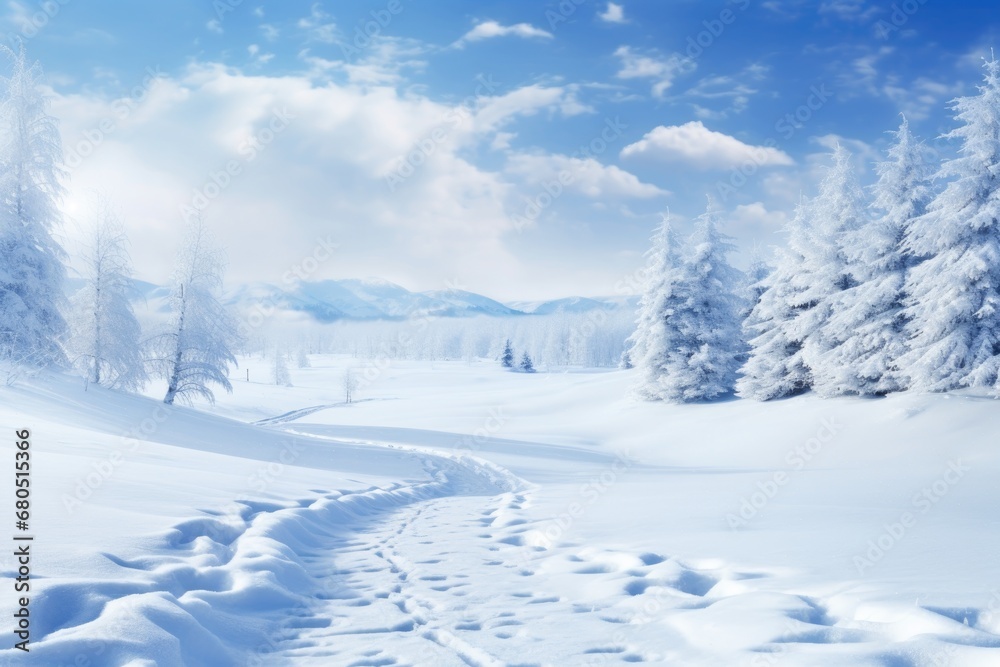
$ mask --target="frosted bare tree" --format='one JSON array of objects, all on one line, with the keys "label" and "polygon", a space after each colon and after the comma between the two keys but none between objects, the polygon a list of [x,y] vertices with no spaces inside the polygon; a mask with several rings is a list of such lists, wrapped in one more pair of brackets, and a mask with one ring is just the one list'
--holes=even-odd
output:
[{"label": "frosted bare tree", "polygon": [[286,359],[286,356],[283,350],[279,348],[275,348],[272,370],[272,379],[275,385],[290,387],[292,385],[289,370]]},{"label": "frosted bare tree", "polygon": [[231,393],[232,387],[228,378],[229,365],[238,365],[232,350],[239,341],[238,322],[220,302],[225,264],[224,252],[215,243],[200,216],[191,223],[186,235],[172,280],[171,317],[167,330],[155,338],[153,344],[156,355],[153,364],[157,374],[168,381],[168,389],[163,402],[172,405],[177,398],[188,403],[199,397],[214,403],[214,395],[209,386],[216,385]]},{"label": "frosted bare tree", "polygon": [[71,334],[67,347],[73,364],[94,384],[131,391],[139,389],[147,380],[140,341],[142,333],[129,299],[132,288],[132,266],[128,250],[128,241],[123,222],[104,198],[98,200],[95,219],[83,254],[85,286],[72,297],[69,322]]},{"label": "frosted bare tree", "polygon": [[66,361],[59,342],[67,327],[59,309],[64,302],[62,288],[65,272],[62,262],[65,253],[51,233],[61,221],[57,203],[63,192],[60,178],[63,174],[61,140],[56,119],[48,114],[48,99],[40,89],[42,73],[39,63],[29,63],[23,45],[17,53],[0,45],[0,51],[11,60],[11,75],[2,81],[3,95],[0,104],[0,357],[15,365],[39,366]]},{"label": "frosted bare tree", "polygon": [[359,382],[357,377],[353,369],[349,368],[344,371],[342,379],[342,385],[344,393],[345,401],[347,404],[353,402],[354,394],[358,388]]}]

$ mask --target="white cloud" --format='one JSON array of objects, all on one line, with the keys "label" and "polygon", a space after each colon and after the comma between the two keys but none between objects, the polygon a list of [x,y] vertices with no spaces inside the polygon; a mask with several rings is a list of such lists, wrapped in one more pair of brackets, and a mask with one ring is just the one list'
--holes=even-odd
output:
[{"label": "white cloud", "polygon": [[817,182],[826,171],[830,161],[830,155],[838,146],[842,146],[850,152],[859,174],[865,173],[873,163],[885,159],[878,149],[863,140],[849,138],[833,133],[812,137],[810,141],[826,149],[826,152],[810,154],[808,158],[811,166],[810,171]]},{"label": "white cloud", "polygon": [[550,39],[554,36],[549,32],[526,23],[520,23],[509,26],[505,26],[493,20],[489,20],[478,24],[469,31],[452,45],[456,48],[463,48],[467,43],[500,37],[513,36],[523,38],[531,38]]},{"label": "white cloud", "polygon": [[864,23],[880,12],[880,8],[875,6],[867,7],[867,0],[826,0],[820,4],[819,11],[821,15],[830,15],[842,20],[847,21]]},{"label": "white cloud", "polygon": [[947,102],[961,95],[964,89],[964,83],[959,81],[949,84],[924,77],[920,77],[907,85],[901,85],[893,79],[884,86],[883,91],[910,120],[924,120],[934,111],[944,108]]},{"label": "white cloud", "polygon": [[535,186],[559,181],[562,174],[562,186],[569,190],[576,191],[590,198],[617,196],[633,198],[650,198],[668,195],[670,193],[654,185],[641,182],[636,176],[613,165],[604,165],[593,158],[579,158],[562,155],[518,154],[510,157],[506,169],[507,173],[519,176]]},{"label": "white cloud", "polygon": [[658,98],[662,98],[678,76],[693,71],[696,66],[694,62],[675,53],[665,58],[655,55],[642,55],[635,52],[628,46],[620,46],[613,54],[621,60],[621,67],[616,75],[620,79],[636,79],[647,78],[654,79],[652,94]]},{"label": "white cloud", "polygon": [[743,238],[749,238],[758,243],[769,245],[776,243],[780,243],[783,239],[775,234],[784,230],[788,221],[788,215],[783,211],[776,211],[768,210],[764,203],[759,201],[749,204],[742,204],[737,206],[728,216],[730,227]]},{"label": "white cloud", "polygon": [[224,31],[219,20],[213,19],[206,23],[206,29],[214,33],[219,34],[223,34]]},{"label": "white cloud", "polygon": [[783,18],[797,18],[800,14],[800,10],[807,0],[766,0],[761,3],[761,7],[778,15]]},{"label": "white cloud", "polygon": [[622,157],[646,156],[666,160],[683,162],[702,169],[728,169],[750,162],[762,166],[786,166],[795,164],[792,158],[782,151],[772,147],[749,145],[731,136],[707,129],[701,121],[692,121],[679,126],[658,126],[646,134],[641,140],[625,147],[621,152]]},{"label": "white cloud", "polygon": [[310,40],[331,44],[337,42],[337,30],[336,25],[331,19],[330,15],[324,12],[320,4],[316,3],[311,8],[309,17],[300,18],[296,25],[301,29],[305,30]]},{"label": "white cloud", "polygon": [[[535,86],[482,96],[473,107],[441,104],[412,90],[402,93],[391,85],[354,85],[293,75],[275,77],[251,75],[217,64],[199,64],[178,78],[163,78],[138,105],[131,105],[90,92],[54,96],[53,114],[60,118],[67,152],[83,147],[88,155],[71,173],[65,206],[70,217],[84,217],[94,190],[105,191],[121,207],[130,230],[135,263],[142,279],[161,281],[168,277],[183,221],[179,206],[191,202],[196,190],[213,194],[204,216],[228,248],[231,282],[276,279],[311,253],[319,236],[342,244],[343,253],[313,276],[319,278],[378,275],[426,288],[442,287],[445,277],[460,276],[476,290],[496,293],[496,275],[524,276],[503,286],[509,296],[535,282],[507,246],[521,203],[512,174],[482,167],[470,161],[468,148],[506,142],[518,117],[540,113],[562,114],[572,90]],[[580,166],[580,191],[641,195],[648,188],[623,171],[584,162]],[[385,178],[404,156],[419,155],[419,168],[392,192]],[[265,132],[277,113],[291,115],[287,128],[272,136]],[[109,118],[114,127],[97,145],[85,138]],[[227,176],[226,166],[233,161],[240,174]],[[225,188],[209,184],[229,180]],[[120,118],[120,109],[134,108]]]},{"label": "white cloud", "polygon": [[490,145],[493,150],[505,150],[511,148],[511,141],[516,138],[517,134],[508,132],[497,132],[493,140]]},{"label": "white cloud", "polygon": [[605,11],[598,15],[601,20],[605,22],[619,24],[627,22],[624,16],[624,10],[623,5],[612,2],[609,2]]},{"label": "white cloud", "polygon": [[588,111],[576,99],[573,89],[569,87],[550,87],[534,84],[517,89],[502,95],[481,97],[475,100],[475,112],[472,124],[476,132],[482,134],[491,133],[506,125],[518,116],[531,116],[543,110],[557,111],[564,116],[571,116]]},{"label": "white cloud", "polygon": [[298,54],[302,60],[312,66],[314,75],[324,75],[335,71],[345,74],[351,84],[374,85],[393,85],[403,82],[403,70],[422,71],[427,63],[420,57],[427,53],[428,47],[423,43],[413,39],[383,36],[372,37],[371,43],[363,52],[361,58],[354,62],[343,60],[330,60],[312,55],[308,48]]},{"label": "white cloud", "polygon": [[894,47],[883,46],[876,50],[865,54],[852,60],[849,66],[840,68],[838,75],[838,89],[843,91],[842,95],[849,96],[863,92],[877,97],[880,93],[878,82],[881,77],[881,73],[879,69],[879,63],[894,52]]},{"label": "white cloud", "polygon": [[271,53],[262,53],[258,44],[250,44],[247,49],[252,60],[255,64],[264,65],[274,58],[275,54]]},{"label": "white cloud", "polygon": [[261,24],[259,27],[264,37],[268,41],[273,41],[277,39],[280,33],[278,29],[274,26],[270,24]]},{"label": "white cloud", "polygon": [[813,0],[767,0],[761,3],[761,7],[787,19],[795,19],[800,17],[804,11],[816,8],[819,14],[823,16],[850,22],[865,23],[883,10],[876,6],[867,7],[867,0],[824,0],[818,4]]},{"label": "white cloud", "polygon": [[768,71],[767,67],[755,64],[747,67],[737,74],[732,76],[713,75],[702,79],[693,87],[684,92],[684,96],[714,102],[725,102],[728,106],[722,109],[708,109],[696,103],[693,104],[698,116],[704,118],[726,118],[732,113],[739,114],[747,109],[751,97],[759,92],[756,88],[751,87],[750,82],[764,79]]}]

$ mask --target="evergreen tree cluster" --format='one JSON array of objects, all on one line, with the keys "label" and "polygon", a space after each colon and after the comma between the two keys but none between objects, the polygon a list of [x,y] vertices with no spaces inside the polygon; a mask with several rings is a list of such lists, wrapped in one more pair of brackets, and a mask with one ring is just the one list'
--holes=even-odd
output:
[{"label": "evergreen tree cluster", "polygon": [[789,225],[787,247],[778,250],[773,272],[756,260],[741,280],[725,262],[729,241],[718,232],[717,215],[710,206],[686,248],[678,244],[666,220],[653,240],[650,278],[643,296],[628,357],[641,371],[637,392],[647,399],[677,401],[704,400],[734,392],[740,396],[766,401],[811,390],[822,396],[852,395],[873,396],[903,390],[944,391],[967,387],[1000,390],[1000,178],[1000,61],[985,62],[985,79],[977,94],[954,101],[958,127],[944,137],[959,141],[958,155],[935,166],[926,161],[927,152],[903,121],[884,160],[875,165],[877,180],[867,195],[859,185],[850,154],[840,146],[815,198],[801,200]]},{"label": "evergreen tree cluster", "polygon": [[506,338],[500,360],[502,367],[509,369],[527,373],[534,373],[535,369],[533,361],[527,351],[523,352],[521,359],[517,363],[511,340]]},{"label": "evergreen tree cluster", "polygon": [[644,399],[678,402],[706,400],[731,392],[739,367],[742,342],[739,325],[740,298],[735,294],[740,274],[729,265],[725,256],[733,250],[731,239],[719,230],[721,214],[715,202],[710,199],[707,211],[698,218],[695,232],[685,245],[676,238],[669,216],[665,216],[654,238],[650,256],[650,278],[640,302],[637,329],[629,340],[628,363],[640,369],[642,375],[636,391]]},{"label": "evergreen tree cluster", "polygon": [[43,94],[40,66],[28,60],[23,44],[17,53],[0,45],[0,50],[11,62],[10,76],[0,82],[0,276],[0,360],[11,378],[21,369],[72,364],[92,383],[125,390],[138,390],[152,374],[168,381],[165,403],[201,397],[213,400],[210,384],[229,389],[228,367],[236,362],[230,348],[239,340],[236,321],[219,302],[224,266],[223,256],[200,219],[190,226],[172,282],[170,324],[145,338],[129,301],[134,283],[123,222],[107,202],[101,201],[83,258],[84,287],[67,302],[63,294],[65,252],[53,235],[62,222],[58,204],[63,192],[63,152],[56,119],[48,114],[49,99]]}]

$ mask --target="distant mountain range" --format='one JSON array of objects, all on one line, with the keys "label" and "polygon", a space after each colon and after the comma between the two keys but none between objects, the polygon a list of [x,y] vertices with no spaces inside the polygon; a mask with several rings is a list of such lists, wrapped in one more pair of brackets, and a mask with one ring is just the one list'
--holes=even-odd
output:
[{"label": "distant mountain range", "polygon": [[[379,279],[344,279],[340,280],[304,281],[288,286],[257,282],[242,285],[226,293],[224,303],[246,313],[261,305],[290,313],[301,313],[320,323],[340,321],[401,320],[417,317],[472,317],[476,316],[511,317],[534,315],[580,314],[600,309],[636,308],[638,297],[571,297],[546,301],[520,301],[505,303],[474,293],[456,289],[413,292],[392,282]],[[135,302],[143,305],[141,309],[154,313],[167,311],[168,288],[136,280]],[[72,293],[82,286],[82,280],[71,279],[67,290]]]}]

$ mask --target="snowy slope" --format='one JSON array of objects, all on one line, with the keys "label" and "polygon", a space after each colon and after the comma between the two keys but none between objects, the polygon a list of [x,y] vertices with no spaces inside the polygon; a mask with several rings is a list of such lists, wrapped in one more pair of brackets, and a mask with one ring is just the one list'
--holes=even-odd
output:
[{"label": "snowy slope", "polygon": [[[507,374],[489,363],[401,363],[370,369],[357,403],[342,405],[336,380],[353,359],[316,356],[310,369],[293,370],[294,388],[242,382],[211,411],[161,407],[155,400],[111,394],[59,376],[0,389],[0,421],[7,428],[34,428],[36,546],[32,664],[70,664],[79,654],[99,665],[586,665],[640,663],[694,665],[1000,665],[1000,593],[995,582],[997,476],[1000,471],[996,401],[974,395],[900,395],[876,401],[804,397],[762,405],[745,401],[683,406],[638,403],[626,398],[631,372]],[[264,378],[266,361],[250,360],[251,376]],[[10,577],[14,561],[5,554],[1,568]],[[19,659],[7,649],[0,662]],[[0,613],[11,614],[9,594]]]}]

